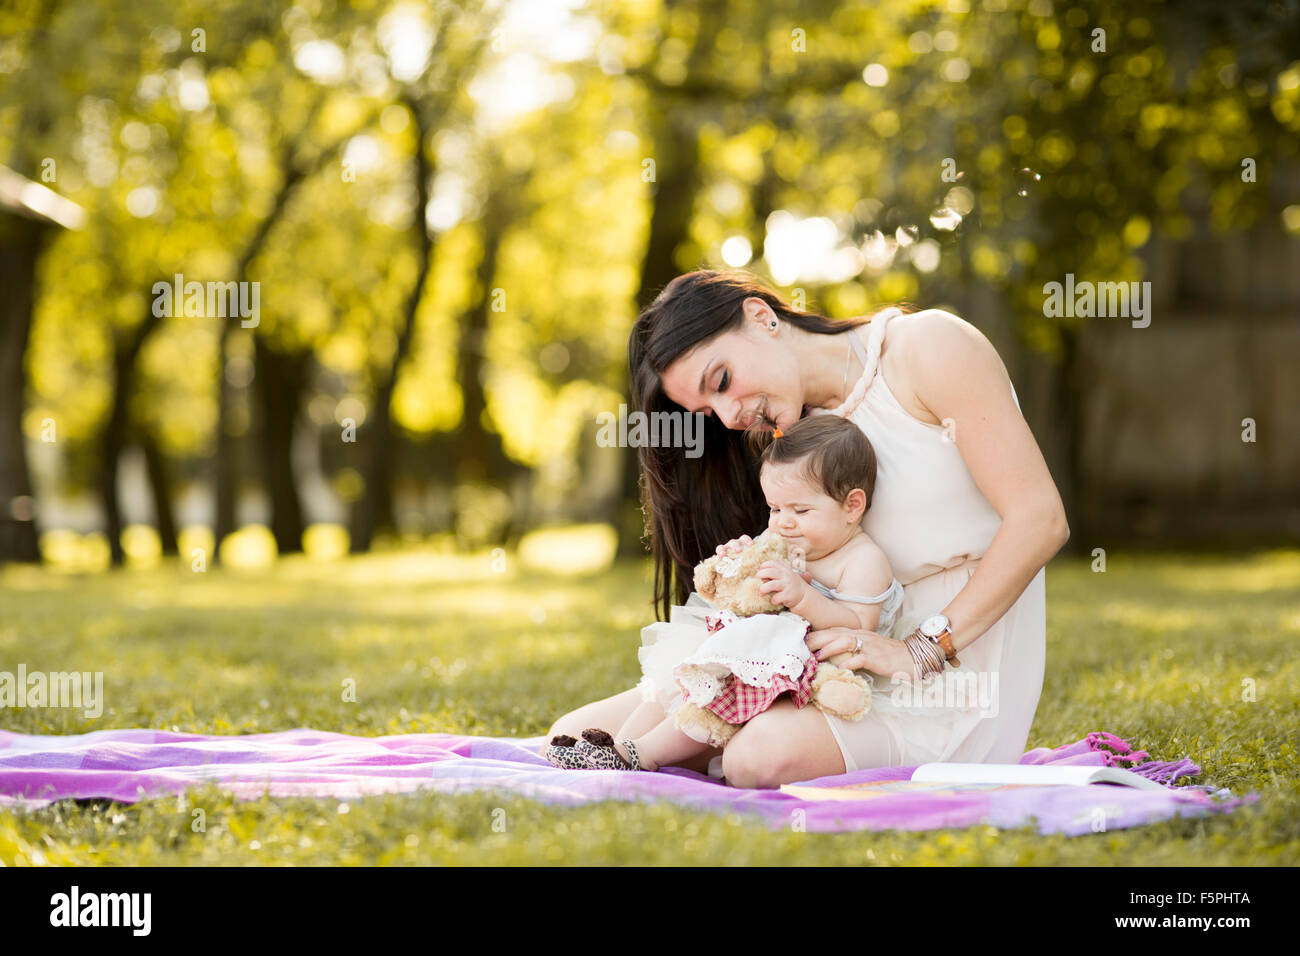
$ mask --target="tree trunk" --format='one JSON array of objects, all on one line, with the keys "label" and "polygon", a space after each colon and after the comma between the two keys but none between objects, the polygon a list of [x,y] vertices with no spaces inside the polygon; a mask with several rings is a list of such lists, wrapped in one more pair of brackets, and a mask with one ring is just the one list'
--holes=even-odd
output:
[{"label": "tree trunk", "polygon": [[[235,389],[225,376],[230,337],[241,318],[236,315],[225,318],[219,341],[218,370],[218,412],[216,446],[215,517],[213,562],[217,560],[222,539],[236,530],[238,483],[243,470],[242,462],[236,454],[235,436],[230,433],[231,405],[235,397]],[[236,273],[236,282],[247,283],[250,265],[264,247],[273,226],[283,213],[294,190],[306,174],[302,169],[291,167],[285,171],[285,178],[273,202],[271,211],[259,225],[240,257]],[[258,378],[262,371],[255,369],[254,378]]]},{"label": "tree trunk", "polygon": [[100,477],[101,504],[104,510],[106,531],[109,540],[111,565],[122,566],[125,556],[121,541],[123,523],[120,508],[118,477],[120,457],[126,445],[129,421],[129,404],[134,383],[137,358],[145,343],[161,323],[161,318],[153,314],[151,296],[150,309],[140,324],[127,335],[125,341],[115,336],[114,343],[112,394],[109,414],[100,439],[101,452]]},{"label": "tree trunk", "polygon": [[[700,187],[700,161],[697,123],[692,113],[690,97],[676,97],[667,92],[668,99],[651,120],[656,179],[648,239],[636,301],[638,311],[650,303],[667,283],[680,274],[675,252],[689,233],[696,194]],[[623,449],[624,469],[616,519],[619,555],[642,555],[645,551],[642,541],[645,524],[641,503],[639,462],[635,448]],[[688,56],[686,86],[700,74],[712,49],[712,40],[726,14],[726,2],[713,0],[700,6],[700,22]]]},{"label": "tree trunk", "polygon": [[234,436],[230,434],[231,420],[230,407],[234,397],[233,390],[225,375],[231,324],[228,320],[223,325],[218,346],[218,412],[216,426],[215,457],[215,507],[212,563],[217,563],[221,541],[236,528],[235,500],[237,479],[241,469],[236,461]]},{"label": "tree trunk", "polygon": [[0,306],[0,564],[9,561],[39,561],[38,535],[22,425],[26,383],[25,354],[30,331],[34,298],[35,269],[49,229],[44,224],[0,213],[0,287],[6,291]]},{"label": "tree trunk", "polygon": [[[35,267],[54,230],[49,224],[0,211],[0,289],[4,292],[0,308],[0,566],[9,561],[39,562],[38,524],[22,425],[26,385],[25,355],[30,333],[35,290]],[[23,133],[11,139],[8,166],[18,173],[32,174],[37,166],[54,119],[45,97],[26,97],[15,128]],[[47,0],[31,9],[25,62],[43,64],[51,58],[50,28],[62,4],[56,0]]]},{"label": "tree trunk", "polygon": [[113,382],[112,399],[108,418],[100,437],[101,450],[99,487],[105,523],[105,530],[110,548],[110,561],[113,566],[122,566],[125,557],[121,541],[123,523],[120,509],[118,479],[120,457],[125,445],[126,434],[127,394],[129,387],[129,371],[123,368],[120,352],[115,351],[113,366]]},{"label": "tree trunk", "polygon": [[255,336],[256,369],[255,384],[261,415],[260,443],[264,480],[271,504],[271,528],[280,554],[301,552],[304,520],[292,463],[292,444],[303,392],[306,387],[311,355],[310,351],[284,353],[272,348],[263,336]]},{"label": "tree trunk", "polygon": [[395,386],[385,381],[377,385],[372,407],[359,443],[365,457],[362,471],[364,482],[362,494],[353,509],[350,536],[350,549],[352,553],[364,553],[370,549],[376,532],[393,528],[395,524],[392,489],[395,456],[391,417],[391,400]]},{"label": "tree trunk", "polygon": [[[216,431],[215,472],[214,563],[217,559],[221,542],[236,527],[237,485],[243,469],[235,454],[236,444],[229,432],[230,406],[236,393],[225,377],[229,338],[239,317],[228,317],[222,326],[218,356],[218,411]],[[371,122],[369,117],[351,133],[336,140],[309,162],[299,163],[293,158],[324,103],[323,98],[316,101],[298,139],[286,144],[281,159],[284,178],[273,200],[270,212],[260,223],[241,254],[236,269],[236,280],[247,282],[250,266],[265,246],[273,227],[287,208],[290,199],[300,184],[315,171],[323,168],[355,134],[360,132]],[[301,509],[296,516],[272,517],[272,524],[292,528],[295,522],[301,525]],[[296,487],[291,495],[280,499],[286,506],[295,507],[297,500]],[[264,377],[267,370],[255,366],[254,379]],[[272,490],[273,508],[278,498]],[[301,550],[300,542],[293,550]]]},{"label": "tree trunk", "polygon": [[[222,540],[236,529],[238,484],[243,468],[235,453],[235,437],[230,432],[230,407],[236,391],[225,375],[230,335],[241,318],[236,315],[225,318],[219,342],[218,369],[218,411],[216,453],[216,505],[213,562],[217,561]],[[308,173],[307,169],[294,165],[291,160],[292,152],[290,148],[285,151],[283,182],[274,198],[270,212],[260,223],[240,256],[236,270],[236,282],[247,283],[251,264],[263,249],[273,227],[285,210],[294,191]],[[254,378],[259,377],[259,370],[255,369]]]},{"label": "tree trunk", "polygon": [[[699,161],[698,137],[694,126],[681,116],[681,111],[672,110],[660,115],[654,134],[656,169],[656,182],[650,221],[650,232],[636,300],[638,311],[650,303],[664,286],[680,273],[674,255],[689,231],[695,197],[699,187]],[[624,464],[621,491],[617,505],[618,554],[625,556],[643,554],[644,517],[641,503],[639,462],[635,448],[621,449]]]},{"label": "tree trunk", "polygon": [[416,186],[417,194],[413,230],[417,246],[419,262],[416,280],[406,301],[393,357],[390,365],[377,384],[373,404],[362,434],[364,459],[362,495],[352,511],[350,550],[353,554],[369,551],[376,529],[393,525],[392,489],[394,454],[394,436],[392,430],[391,403],[401,364],[409,351],[417,311],[431,270],[434,244],[427,227],[426,216],[434,168],[427,151],[429,123],[423,104],[407,95],[406,103],[415,120],[417,137],[416,156]]},{"label": "tree trunk", "polygon": [[496,484],[506,477],[509,470],[499,434],[488,429],[484,423],[487,408],[486,395],[482,380],[485,364],[485,344],[495,298],[492,284],[495,278],[501,243],[508,216],[503,197],[505,189],[492,189],[482,219],[483,253],[476,270],[476,279],[479,290],[478,298],[462,317],[456,379],[462,395],[463,414],[461,423],[454,435],[454,457],[458,481],[486,481]]},{"label": "tree trunk", "polygon": [[179,554],[177,525],[171,499],[170,486],[166,460],[154,435],[142,429],[139,435],[139,443],[143,451],[154,505],[156,525],[163,555],[175,555]]}]

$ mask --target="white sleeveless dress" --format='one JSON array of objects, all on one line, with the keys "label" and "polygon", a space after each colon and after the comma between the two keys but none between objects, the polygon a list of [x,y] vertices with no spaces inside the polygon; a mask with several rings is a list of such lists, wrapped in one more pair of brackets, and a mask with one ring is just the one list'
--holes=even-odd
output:
[{"label": "white sleeveless dress", "polygon": [[[810,413],[837,414],[856,423],[872,442],[879,469],[872,502],[861,526],[883,550],[905,592],[899,620],[911,626],[895,628],[895,638],[905,637],[923,618],[941,612],[971,578],[1002,520],[980,491],[956,446],[943,427],[919,421],[900,406],[880,370],[881,347],[888,327],[903,314],[890,308],[847,333],[865,369],[843,404],[834,409],[811,409]],[[1045,573],[1041,568],[1014,605],[987,631],[958,654],[961,666],[930,676],[916,687],[875,675],[871,712],[853,723],[824,714],[843,755],[846,772],[871,767],[908,765],[939,761],[1015,763],[1022,756],[1042,688],[1045,660]]]}]

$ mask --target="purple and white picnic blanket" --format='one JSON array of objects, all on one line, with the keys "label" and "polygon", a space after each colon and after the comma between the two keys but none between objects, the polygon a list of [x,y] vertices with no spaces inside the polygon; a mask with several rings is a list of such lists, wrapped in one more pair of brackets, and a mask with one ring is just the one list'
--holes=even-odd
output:
[{"label": "purple and white picnic blanket", "polygon": [[[0,730],[0,807],[34,807],[62,799],[104,798],[125,802],[177,793],[193,785],[213,783],[239,797],[314,797],[350,800],[373,794],[424,791],[437,795],[489,790],[564,806],[604,800],[665,801],[703,811],[755,814],[777,829],[789,829],[795,820],[806,831],[919,830],[986,824],[1004,828],[1036,824],[1041,833],[1083,834],[1094,830],[1100,813],[1107,831],[1175,817],[1221,812],[1258,799],[1257,793],[1238,797],[1203,785],[1171,786],[1175,779],[1202,772],[1190,759],[1161,763],[1109,733],[1091,733],[1077,743],[1028,751],[1019,763],[1114,766],[1132,770],[1165,785],[1163,792],[1110,785],[1003,787],[969,790],[875,792],[865,799],[808,799],[774,790],[747,790],[730,787],[709,776],[675,767],[657,773],[554,769],[537,752],[545,738],[494,738],[441,733],[362,737],[302,728],[288,731],[238,736],[211,736],[143,729],[107,730],[68,736],[24,735]],[[864,770],[802,782],[801,787],[842,788],[870,781],[909,781],[914,766]]]}]

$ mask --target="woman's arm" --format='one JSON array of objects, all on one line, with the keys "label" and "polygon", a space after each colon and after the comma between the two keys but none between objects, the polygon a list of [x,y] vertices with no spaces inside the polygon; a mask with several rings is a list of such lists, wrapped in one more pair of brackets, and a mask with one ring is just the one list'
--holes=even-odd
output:
[{"label": "woman's arm", "polygon": [[943,612],[951,621],[953,646],[959,651],[979,638],[1009,610],[1035,576],[1068,540],[1069,532],[1062,501],[1028,425],[1013,398],[1007,371],[992,344],[972,325],[946,313],[930,311],[893,326],[891,364],[896,374],[900,403],[910,398],[911,410],[930,414],[948,429],[977,486],[1003,520],[972,578],[945,608],[933,608],[933,613]]}]

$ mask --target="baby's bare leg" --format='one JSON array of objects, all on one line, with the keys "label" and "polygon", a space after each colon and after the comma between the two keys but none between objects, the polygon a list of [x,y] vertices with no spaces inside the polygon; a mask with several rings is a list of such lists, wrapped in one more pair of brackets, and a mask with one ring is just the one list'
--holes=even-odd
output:
[{"label": "baby's bare leg", "polygon": [[666,716],[663,706],[654,701],[648,701],[643,703],[633,711],[614,735],[616,739],[634,739],[648,732],[665,720]]},{"label": "baby's bare leg", "polygon": [[[676,728],[673,718],[666,718],[642,736],[630,738],[637,749],[642,769],[652,771],[664,766],[678,765],[690,758],[718,750],[708,745],[694,740]],[[616,742],[615,747],[625,760],[631,759],[622,746]]]}]

